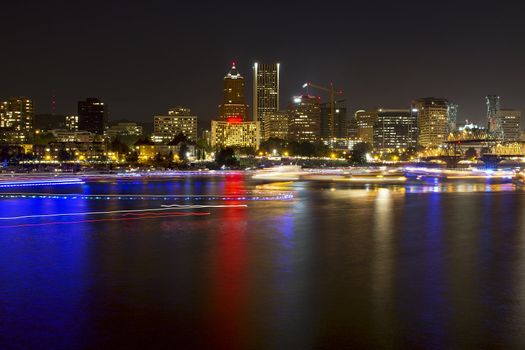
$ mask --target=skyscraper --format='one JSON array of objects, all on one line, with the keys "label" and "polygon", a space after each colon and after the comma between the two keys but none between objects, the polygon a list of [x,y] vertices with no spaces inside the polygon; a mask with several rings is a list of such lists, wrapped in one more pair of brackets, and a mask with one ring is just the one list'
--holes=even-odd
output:
[{"label": "skyscraper", "polygon": [[292,103],[289,108],[289,141],[306,142],[316,142],[320,140],[320,98],[315,96],[305,95],[300,96],[295,96]]},{"label": "skyscraper", "polygon": [[[334,138],[347,138],[347,130],[346,109],[344,101],[335,101],[334,104]],[[322,139],[329,139],[331,136],[330,122],[331,112],[331,104],[328,102],[320,105],[320,135]]]},{"label": "skyscraper", "polygon": [[231,69],[224,78],[224,82],[223,93],[224,93],[223,104],[219,106],[219,120],[226,120],[231,117],[239,118],[243,120],[247,117],[248,107],[245,102],[244,89],[245,84],[244,79],[237,70],[235,61],[234,63],[233,61]]},{"label": "skyscraper", "polygon": [[88,98],[84,101],[78,101],[78,129],[88,131],[100,135],[104,134],[105,127],[107,123],[107,112],[105,104],[97,98]]},{"label": "skyscraper", "polygon": [[261,122],[263,130],[265,129],[264,122],[264,115],[279,112],[279,106],[280,70],[280,63],[262,64],[255,61],[253,68],[253,120]]},{"label": "skyscraper", "polygon": [[429,97],[413,101],[412,106],[412,110],[417,116],[418,129],[419,133],[418,142],[422,147],[436,147],[442,144],[447,138],[449,105],[448,100],[440,98]]},{"label": "skyscraper", "polygon": [[374,148],[381,150],[386,150],[405,149],[409,147],[415,147],[417,143],[417,116],[408,110],[384,109],[379,109],[373,130],[373,142]]},{"label": "skyscraper", "polygon": [[521,111],[517,110],[507,109],[499,109],[496,114],[497,125],[500,125],[502,134],[503,140],[508,142],[513,141],[517,141],[520,139],[521,127]]},{"label": "skyscraper", "polygon": [[457,119],[458,113],[458,109],[459,107],[457,103],[449,102],[448,107],[448,132],[450,133],[456,131]]},{"label": "skyscraper", "polygon": [[2,129],[3,139],[10,142],[23,143],[31,139],[33,130],[33,101],[26,97],[14,97],[7,100],[0,102],[0,128]]},{"label": "skyscraper", "polygon": [[501,132],[501,125],[498,125],[497,116],[496,118],[497,113],[500,109],[500,97],[496,95],[486,95],[487,117],[488,132]]}]

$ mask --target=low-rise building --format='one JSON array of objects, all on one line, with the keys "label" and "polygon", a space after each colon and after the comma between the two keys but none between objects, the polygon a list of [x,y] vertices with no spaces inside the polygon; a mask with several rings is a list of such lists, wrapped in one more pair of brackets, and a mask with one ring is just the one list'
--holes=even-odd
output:
[{"label": "low-rise building", "polygon": [[240,118],[231,117],[224,120],[213,120],[211,123],[211,147],[251,147],[256,149],[259,148],[260,140],[260,122],[248,121],[250,122],[244,121]]},{"label": "low-rise building", "polygon": [[127,122],[125,123],[118,123],[109,127],[105,132],[105,136],[112,138],[119,136],[140,136],[143,134],[143,130],[142,126],[135,124],[137,123]]}]

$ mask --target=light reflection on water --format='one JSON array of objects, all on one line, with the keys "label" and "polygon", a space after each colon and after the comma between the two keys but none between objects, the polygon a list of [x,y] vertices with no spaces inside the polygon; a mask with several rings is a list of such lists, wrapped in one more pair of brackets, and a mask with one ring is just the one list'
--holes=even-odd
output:
[{"label": "light reflection on water", "polygon": [[[307,183],[256,184],[237,175],[226,179],[180,179],[172,182],[100,183],[74,189],[89,193],[168,193],[172,194],[241,193],[255,190],[294,191],[294,200],[249,202],[247,208],[212,208],[210,217],[166,218],[144,222],[87,223],[31,229],[22,228],[0,233],[0,348],[5,348],[6,340],[20,348],[33,348],[45,343],[52,348],[146,348],[152,344],[176,344],[182,348],[473,348],[524,348],[525,316],[525,195],[511,184],[461,183],[394,186],[373,186],[315,185]],[[3,199],[3,216],[40,212],[133,209],[158,206],[164,201],[73,200],[53,199]]]}]

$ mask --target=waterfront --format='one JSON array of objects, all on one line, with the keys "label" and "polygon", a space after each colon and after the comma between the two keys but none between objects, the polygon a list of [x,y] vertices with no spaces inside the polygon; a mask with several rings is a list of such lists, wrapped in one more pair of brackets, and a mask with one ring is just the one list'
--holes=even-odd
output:
[{"label": "waterfront", "polygon": [[[192,208],[190,212],[210,215],[175,215],[135,217],[112,214],[97,216],[33,218],[0,223],[9,227],[0,230],[0,348],[147,348],[168,347],[191,348],[374,348],[524,348],[525,322],[525,193],[511,184],[470,183],[387,186],[316,185],[303,183],[257,184],[237,173],[229,176],[179,178],[169,181],[121,181],[89,182],[83,185],[38,188],[38,192],[96,195],[92,198],[2,198],[2,217],[57,213],[108,212],[157,208],[164,204],[233,205],[237,207]],[[184,195],[184,200],[143,199],[140,195],[168,195]],[[104,198],[104,194],[137,196],[131,199]],[[293,193],[293,199],[270,196]],[[266,199],[252,200],[253,192]],[[192,195],[215,197],[196,200]],[[235,194],[234,200],[224,196]]]}]

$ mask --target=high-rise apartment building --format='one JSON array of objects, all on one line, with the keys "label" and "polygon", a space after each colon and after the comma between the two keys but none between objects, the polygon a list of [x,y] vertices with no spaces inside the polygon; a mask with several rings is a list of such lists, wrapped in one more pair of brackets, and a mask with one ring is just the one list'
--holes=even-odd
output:
[{"label": "high-rise apartment building", "polygon": [[264,128],[263,137],[264,140],[268,140],[270,138],[276,138],[286,140],[288,139],[288,128],[289,118],[288,111],[276,111],[278,112],[266,113],[263,117],[263,126],[260,128]]},{"label": "high-rise apartment building", "polygon": [[188,108],[182,107],[179,107],[168,110],[168,116],[154,116],[154,131],[152,137],[152,141],[159,143],[166,143],[172,140],[180,133],[184,134],[188,138],[193,141],[197,141],[197,117],[191,115],[191,110]]},{"label": "high-rise apartment building", "polygon": [[280,78],[280,63],[273,63],[267,64],[255,62],[253,68],[253,120],[261,122],[262,129],[266,130],[264,123],[264,115],[275,113],[279,111],[279,100]]},{"label": "high-rise apartment building", "polygon": [[34,113],[32,100],[26,97],[14,97],[7,100],[0,102],[0,125],[1,131],[4,135],[3,139],[10,142],[21,143],[29,142],[33,135],[33,117]]},{"label": "high-rise apartment building", "polygon": [[[347,128],[346,109],[344,101],[334,101],[334,138],[346,138],[348,134],[347,133]],[[320,137],[323,139],[327,139],[331,138],[330,120],[331,114],[331,103],[324,103],[320,105]]]},{"label": "high-rise apartment building", "polygon": [[417,144],[417,116],[408,110],[398,109],[379,109],[377,112],[377,116],[373,130],[373,142],[374,148],[381,150],[385,150],[405,149],[411,147],[415,147]]},{"label": "high-rise apartment building", "polygon": [[84,101],[78,101],[78,129],[91,132],[100,135],[104,134],[105,127],[107,123],[107,106],[101,101],[97,98],[88,98]]},{"label": "high-rise apartment building", "polygon": [[519,141],[521,132],[521,111],[517,110],[507,109],[499,109],[496,114],[497,124],[500,125],[501,131],[503,137],[503,141],[509,142],[512,141]]},{"label": "high-rise apartment building", "polygon": [[289,108],[289,133],[288,138],[290,141],[305,142],[316,142],[320,140],[320,98],[315,96],[305,95],[300,96],[295,96],[292,103]]},{"label": "high-rise apartment building", "polygon": [[243,120],[247,117],[248,107],[245,102],[244,88],[245,84],[244,79],[240,74],[236,67],[236,63],[233,61],[231,69],[224,78],[223,94],[224,92],[223,102],[219,107],[219,120],[226,120],[231,117],[240,118]]},{"label": "high-rise apartment building", "polygon": [[377,110],[359,110],[355,112],[355,122],[357,126],[357,138],[364,142],[368,143],[373,144],[373,132],[375,123],[377,119]]},{"label": "high-rise apartment building", "polygon": [[449,105],[448,100],[440,98],[429,97],[413,101],[412,106],[412,112],[417,115],[418,130],[419,132],[418,143],[424,147],[436,147],[442,144],[447,139],[448,131],[448,121]]},{"label": "high-rise apartment building", "polygon": [[501,132],[501,125],[498,125],[498,121],[496,116],[500,108],[500,97],[497,95],[487,95],[486,98],[487,115],[488,131],[491,132]]}]

